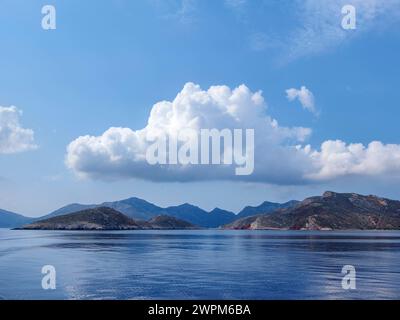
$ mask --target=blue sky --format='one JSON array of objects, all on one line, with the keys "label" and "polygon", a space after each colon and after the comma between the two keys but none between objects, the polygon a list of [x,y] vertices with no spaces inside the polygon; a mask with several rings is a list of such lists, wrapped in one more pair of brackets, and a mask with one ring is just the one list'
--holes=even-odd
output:
[{"label": "blue sky", "polygon": [[[376,194],[400,199],[395,153],[398,149],[382,148],[382,159],[389,158],[383,169],[372,177],[364,171],[356,174],[342,174],[297,184],[229,180],[191,181],[187,182],[143,180],[130,176],[116,179],[100,178],[79,178],[74,170],[66,166],[67,146],[78,137],[88,135],[98,137],[111,127],[122,127],[137,130],[145,128],[154,103],[165,100],[172,101],[188,81],[197,84],[204,90],[216,85],[229,86],[232,90],[244,83],[252,93],[262,90],[266,112],[283,127],[304,127],[312,129],[312,133],[305,143],[318,152],[325,141],[339,139],[347,144],[360,143],[366,146],[375,139],[383,144],[400,144],[398,126],[400,93],[398,89],[400,70],[400,2],[396,0],[374,1],[319,1],[174,0],[110,1],[41,1],[3,0],[0,5],[0,36],[2,47],[0,54],[0,107],[16,106],[23,113],[19,118],[21,127],[33,130],[35,147],[17,152],[0,153],[0,208],[37,216],[71,202],[93,203],[137,196],[163,206],[189,202],[210,210],[217,206],[236,211],[248,204],[257,204],[265,200],[282,201],[318,194],[327,189]],[[306,87],[313,94],[318,116],[302,108],[300,101],[287,100],[286,89]],[[342,3],[353,3],[357,10],[357,30],[340,29]],[[57,29],[45,31],[41,27],[41,7],[46,4],[53,4],[57,11]]]}]

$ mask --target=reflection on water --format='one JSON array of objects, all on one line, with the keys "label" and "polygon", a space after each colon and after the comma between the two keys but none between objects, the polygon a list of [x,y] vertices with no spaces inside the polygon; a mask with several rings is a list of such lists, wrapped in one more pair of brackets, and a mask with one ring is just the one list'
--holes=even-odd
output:
[{"label": "reflection on water", "polygon": [[[0,298],[13,299],[400,299],[400,232],[367,231],[363,232],[240,231],[205,230],[197,231],[142,231],[108,232],[16,231],[0,229]],[[43,265],[55,265],[57,272],[57,290],[46,291],[41,288],[41,269]],[[343,290],[341,286],[341,268],[349,264],[355,266],[357,271],[357,289],[352,291]]]}]

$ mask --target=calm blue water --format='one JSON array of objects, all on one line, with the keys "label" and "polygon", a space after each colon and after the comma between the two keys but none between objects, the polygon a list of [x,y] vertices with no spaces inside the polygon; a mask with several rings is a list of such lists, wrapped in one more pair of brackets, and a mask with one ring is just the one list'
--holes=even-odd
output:
[{"label": "calm blue water", "polygon": [[[0,296],[4,299],[359,299],[389,299],[400,298],[400,232],[323,232],[237,231],[208,230],[202,231],[149,231],[103,232],[16,231],[0,229]],[[43,265],[54,265],[57,272],[57,289],[50,291],[41,289],[41,269]],[[355,265],[357,272],[357,289],[353,291],[343,290],[341,284],[343,265]]]}]

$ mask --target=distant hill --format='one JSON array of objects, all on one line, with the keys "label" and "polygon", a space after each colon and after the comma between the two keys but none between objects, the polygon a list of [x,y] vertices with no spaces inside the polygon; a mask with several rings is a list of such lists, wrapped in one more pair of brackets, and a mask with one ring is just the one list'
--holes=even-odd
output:
[{"label": "distant hill", "polygon": [[100,207],[107,207],[112,208],[128,216],[133,219],[148,220],[154,217],[162,215],[166,215],[187,221],[195,225],[206,228],[215,228],[233,221],[237,218],[235,214],[231,212],[217,208],[210,212],[208,212],[198,207],[188,204],[179,205],[166,208],[162,208],[144,200],[134,197],[128,199],[112,202],[105,202],[101,204],[84,205],[80,204],[70,204],[39,218],[41,220],[59,216],[75,212],[82,210]]},{"label": "distant hill", "polygon": [[26,217],[22,215],[14,213],[9,211],[3,210],[0,209],[0,228],[14,228],[29,223],[34,219],[32,218]]},{"label": "distant hill", "polygon": [[161,215],[161,216],[154,217],[148,221],[152,229],[171,229],[169,230],[178,229],[195,229],[199,228],[190,223],[183,220],[177,219],[177,218],[165,215]]},{"label": "distant hill", "polygon": [[80,211],[97,207],[102,207],[99,205],[94,205],[96,204],[91,205],[87,205],[75,203],[73,203],[60,208],[48,214],[37,219],[43,220],[46,219],[59,216],[68,214]]},{"label": "distant hill", "polygon": [[[214,228],[221,227],[229,229],[280,229],[303,230],[345,230],[354,229],[361,230],[390,229],[400,229],[400,202],[371,195],[365,196],[354,193],[344,193],[326,192],[321,196],[311,197],[301,201],[290,201],[282,204],[270,202],[265,202],[258,206],[247,206],[237,215],[231,212],[217,208],[209,212],[188,203],[181,205],[162,208],[144,200],[134,197],[119,201],[88,205],[72,204],[61,208],[41,218],[30,218],[0,209],[0,228],[14,228],[31,223],[30,228],[36,227],[44,221],[54,227],[54,223],[67,224],[78,217],[78,222],[82,223],[82,228],[88,228],[93,220],[84,220],[91,218],[94,214],[94,229],[110,228],[115,229],[158,228],[190,228],[196,226],[207,228]],[[105,217],[99,214],[106,208],[112,217],[109,225]],[[71,218],[70,214],[85,213],[82,221],[82,214]],[[80,229],[80,224],[72,226]],[[62,220],[51,220],[58,217]],[[113,220],[117,225],[112,225]]]},{"label": "distant hill", "polygon": [[130,217],[136,219],[149,220],[147,219],[168,213],[166,210],[140,198],[133,197],[128,199],[112,202],[105,202],[100,205],[102,206],[106,206],[114,209],[121,212]]},{"label": "distant hill", "polygon": [[232,212],[217,208],[208,212],[196,206],[186,203],[181,205],[164,208],[158,206],[139,198],[132,197],[124,200],[109,202],[104,202],[100,204],[91,204],[87,205],[79,204],[69,204],[38,219],[42,220],[75,212],[82,210],[100,207],[108,207],[116,210],[128,216],[133,219],[142,220],[148,220],[154,217],[162,215],[166,215],[187,221],[195,225],[205,228],[217,228],[234,221],[239,218],[259,214],[271,212],[279,208],[286,208],[295,205],[298,201],[292,201],[282,204],[269,202],[265,202],[259,206],[255,207],[245,207],[237,216]]},{"label": "distant hill", "polygon": [[264,214],[272,212],[279,209],[283,209],[292,207],[298,204],[300,202],[295,200],[294,200],[283,203],[277,203],[265,201],[261,205],[257,206],[248,206],[243,209],[237,216],[237,218],[243,218],[260,214]]},{"label": "distant hill", "polygon": [[207,228],[216,228],[224,224],[235,220],[237,216],[233,213],[217,208],[210,212],[208,212],[196,206],[187,203],[182,205],[169,207],[166,210],[167,214],[174,217],[188,221],[196,225],[201,226]]},{"label": "distant hill", "polygon": [[69,214],[58,216],[43,220],[33,222],[33,223],[24,226],[20,229],[29,230],[130,230],[153,229],[192,229],[196,227],[188,222],[171,217],[163,216],[155,217],[149,221],[135,220],[111,208],[105,207],[96,207]]},{"label": "distant hill", "polygon": [[400,201],[391,200],[371,195],[365,196],[353,193],[345,193],[325,192],[322,196],[312,197],[308,198],[294,206],[284,209],[279,209],[269,214],[265,214],[242,218],[227,225],[223,228],[230,229],[279,229],[302,230],[355,230],[400,229]]},{"label": "distant hill", "polygon": [[211,215],[208,218],[210,227],[215,228],[220,227],[218,226],[224,225],[237,219],[237,215],[230,211],[224,210],[219,208],[215,208],[207,214]]},{"label": "distant hill", "polygon": [[134,197],[128,199],[112,202],[104,202],[100,204],[92,204],[88,205],[80,204],[72,204],[65,206],[46,215],[39,219],[45,219],[75,212],[82,210],[100,207],[108,207],[116,210],[134,219],[147,220],[158,215],[161,215],[166,213],[165,209],[164,209],[144,200]]}]

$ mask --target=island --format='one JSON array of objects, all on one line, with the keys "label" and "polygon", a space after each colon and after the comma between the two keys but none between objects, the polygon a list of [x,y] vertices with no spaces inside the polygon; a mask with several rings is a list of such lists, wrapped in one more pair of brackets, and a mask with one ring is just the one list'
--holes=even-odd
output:
[{"label": "island", "polygon": [[261,214],[239,219],[222,227],[226,229],[267,230],[400,230],[400,201],[383,198],[371,195],[367,196],[354,193],[336,193],[331,191],[327,191],[321,196],[316,196],[308,198],[291,207],[283,209],[279,209],[271,213]]},{"label": "island", "polygon": [[148,230],[155,229],[160,230],[175,229],[198,229],[198,227],[188,222],[172,217],[164,215],[157,216],[148,221],[136,220],[129,217],[114,209],[107,207],[97,207],[69,214],[58,216],[43,220],[36,221],[15,229],[22,230]]}]

